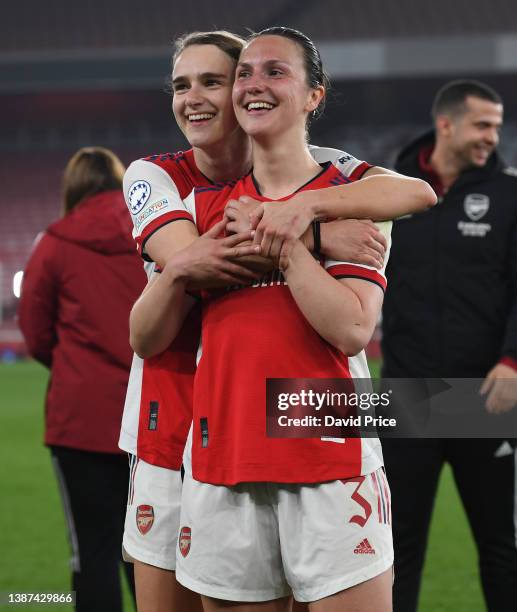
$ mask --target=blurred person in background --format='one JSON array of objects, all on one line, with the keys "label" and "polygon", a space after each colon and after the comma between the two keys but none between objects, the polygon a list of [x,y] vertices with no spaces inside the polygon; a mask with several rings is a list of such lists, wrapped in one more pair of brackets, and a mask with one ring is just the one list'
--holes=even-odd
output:
[{"label": "blurred person in background", "polygon": [[[454,81],[442,87],[434,101],[432,112],[435,128],[409,145],[399,156],[395,167],[399,172],[429,181],[441,199],[435,209],[397,220],[392,231],[393,244],[387,274],[389,287],[383,306],[383,375],[388,378],[484,378],[481,392],[486,398],[486,411],[496,414],[510,410],[517,402],[514,391],[517,377],[517,169],[506,167],[496,150],[503,119],[503,105],[499,94],[478,81]],[[517,556],[516,539],[517,519],[516,458],[510,442],[499,439],[426,439],[402,440],[386,439],[383,445],[385,462],[392,491],[395,556],[394,611],[415,612],[417,602],[431,516],[440,473],[445,460],[450,464],[477,546],[484,594],[489,612],[514,612],[517,600]]]},{"label": "blurred person in background", "polygon": [[[72,552],[72,589],[76,591],[78,611],[115,612],[123,609],[119,576],[122,537],[127,497],[127,457],[117,448],[117,443],[132,354],[128,341],[128,322],[130,309],[144,286],[146,279],[131,237],[131,226],[121,189],[125,167],[111,151],[98,147],[82,148],[70,159],[64,173],[62,218],[50,225],[37,242],[25,270],[19,313],[19,321],[30,355],[50,370],[45,413],[45,444],[49,446],[62,498]],[[123,565],[132,592],[134,588],[132,564]]]}]

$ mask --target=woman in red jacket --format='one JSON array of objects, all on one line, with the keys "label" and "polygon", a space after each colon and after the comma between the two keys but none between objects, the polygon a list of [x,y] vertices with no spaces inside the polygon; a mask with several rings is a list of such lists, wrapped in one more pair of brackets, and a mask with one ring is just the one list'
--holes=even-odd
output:
[{"label": "woman in red jacket", "polygon": [[[63,175],[63,217],[49,226],[35,246],[25,270],[19,314],[19,322],[31,355],[51,370],[46,400],[45,442],[50,448],[64,505],[72,550],[73,588],[77,593],[77,610],[122,610],[119,576],[119,568],[127,492],[127,458],[118,450],[117,443],[132,354],[128,341],[128,320],[131,307],[142,290],[146,279],[131,237],[131,226],[121,190],[124,166],[112,152],[98,147],[80,149],[70,160]],[[132,565],[125,567],[132,584]]]}]

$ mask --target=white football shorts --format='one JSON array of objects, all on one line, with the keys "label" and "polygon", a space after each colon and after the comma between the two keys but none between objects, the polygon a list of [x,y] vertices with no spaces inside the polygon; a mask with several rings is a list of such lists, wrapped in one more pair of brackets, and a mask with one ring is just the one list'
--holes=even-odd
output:
[{"label": "white football shorts", "polygon": [[383,468],[364,476],[319,484],[244,483],[227,487],[198,482],[191,477],[190,439],[184,457],[185,477],[183,486],[176,577],[187,588],[206,596],[233,601],[253,602],[266,601],[292,594],[300,602],[316,601],[373,578],[393,566],[390,493]]},{"label": "white football shorts", "polygon": [[176,570],[176,546],[179,527],[181,494],[182,484],[180,471],[154,466],[130,454],[130,476],[128,501],[123,539],[123,558],[127,561],[140,561],[167,570]]}]

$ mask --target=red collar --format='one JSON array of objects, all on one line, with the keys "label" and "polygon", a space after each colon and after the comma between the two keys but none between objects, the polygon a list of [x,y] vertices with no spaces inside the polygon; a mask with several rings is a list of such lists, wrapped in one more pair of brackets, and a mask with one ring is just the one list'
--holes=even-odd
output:
[{"label": "red collar", "polygon": [[444,186],[439,176],[430,163],[430,159],[434,149],[434,144],[420,149],[418,157],[418,161],[420,169],[426,176],[426,179],[434,189],[438,196],[443,196],[444,192]]}]

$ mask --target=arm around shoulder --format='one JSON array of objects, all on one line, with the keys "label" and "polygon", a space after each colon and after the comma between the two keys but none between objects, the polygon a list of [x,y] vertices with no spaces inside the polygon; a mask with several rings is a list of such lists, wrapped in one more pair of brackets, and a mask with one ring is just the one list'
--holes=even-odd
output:
[{"label": "arm around shoulder", "polygon": [[[362,179],[377,177],[391,177],[400,182],[401,196],[405,200],[401,205],[409,205],[410,209],[405,214],[421,212],[433,207],[437,202],[438,198],[434,190],[429,183],[421,179],[407,176],[379,166],[374,166],[365,172]],[[395,217],[385,217],[389,219]]]},{"label": "arm around shoulder", "polygon": [[437,201],[437,196],[429,184],[421,179],[404,176],[379,167],[373,167],[366,171],[361,179],[352,183],[313,191],[304,191],[292,197],[309,210],[309,216],[315,218],[369,218],[376,221],[390,219],[409,214],[421,212],[435,205]]}]

